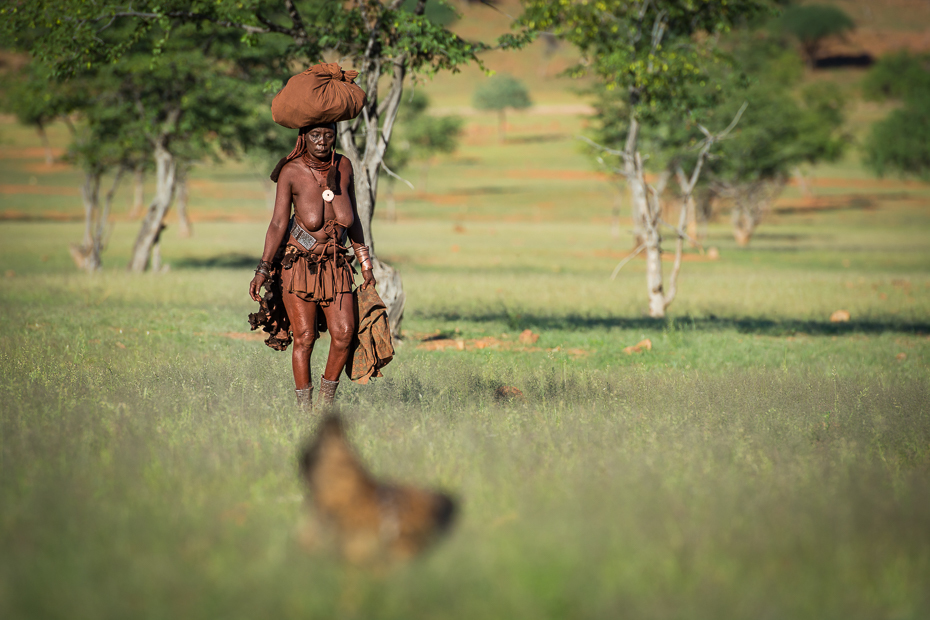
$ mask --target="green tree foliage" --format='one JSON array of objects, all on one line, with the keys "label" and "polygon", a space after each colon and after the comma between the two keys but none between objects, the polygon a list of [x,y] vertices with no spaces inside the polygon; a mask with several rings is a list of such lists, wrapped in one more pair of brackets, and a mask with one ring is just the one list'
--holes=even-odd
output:
[{"label": "green tree foliage", "polygon": [[[459,18],[458,12],[449,4],[442,0],[435,0],[426,4],[423,16],[432,22],[443,27],[447,27],[456,22]],[[416,14],[418,4],[419,0],[404,0],[401,6],[402,10],[412,14]]]},{"label": "green tree foliage", "polygon": [[[148,156],[148,147],[142,134],[126,130],[126,117],[132,115],[131,103],[121,99],[113,84],[108,82],[107,76],[97,76],[89,79],[71,80],[67,87],[80,87],[85,97],[78,111],[81,119],[75,130],[67,157],[82,169],[84,177],[81,193],[85,214],[85,231],[81,244],[71,244],[70,251],[77,266],[91,273],[102,268],[102,253],[107,243],[109,218],[113,197],[126,171],[137,168]],[[104,175],[113,173],[111,186],[102,198],[100,191]]]},{"label": "green tree foliage", "polygon": [[783,32],[797,39],[802,49],[809,66],[813,68],[824,40],[831,36],[841,35],[846,32],[855,28],[855,23],[843,10],[835,6],[828,5],[810,4],[812,5],[791,5],[784,10],[780,20],[780,27]]},{"label": "green tree foliage", "polygon": [[[215,0],[193,3],[188,0],[116,0],[105,3],[88,3],[83,0],[38,0],[0,7],[0,27],[7,39],[47,61],[60,74],[71,74],[85,67],[117,59],[146,37],[153,39],[151,55],[156,58],[177,36],[178,28],[186,24],[201,30],[231,35],[237,47],[263,46],[268,39],[284,48],[272,66],[286,69],[267,81],[272,90],[279,87],[295,66],[306,66],[333,57],[361,72],[360,82],[367,95],[366,111],[356,119],[340,124],[340,144],[354,164],[359,215],[367,243],[371,246],[381,297],[386,303],[393,331],[398,332],[405,299],[399,275],[376,255],[371,229],[381,163],[391,138],[406,78],[431,75],[444,70],[457,71],[461,65],[478,61],[477,53],[490,47],[486,44],[466,42],[427,14],[428,0],[417,0],[410,10],[404,8],[404,0],[353,0],[345,3],[332,0]],[[528,42],[529,34],[504,36],[501,47],[514,47]],[[117,25],[126,28],[121,37],[108,41],[102,34]]]},{"label": "green tree foliage", "polygon": [[910,102],[904,108],[895,110],[885,119],[874,124],[865,145],[866,161],[880,176],[892,171],[904,175],[912,175],[930,180],[930,99],[922,99]]},{"label": "green tree foliage", "polygon": [[892,172],[930,179],[930,55],[914,55],[904,52],[884,58],[874,66],[864,80],[863,89],[866,95],[874,99],[899,101],[902,105],[884,119],[874,123],[864,145],[865,161],[879,176]]},{"label": "green tree foliage", "polygon": [[499,74],[489,78],[478,87],[473,96],[473,106],[479,110],[488,110],[498,112],[498,137],[501,142],[505,141],[506,121],[506,112],[507,108],[516,109],[525,109],[531,107],[532,103],[529,93],[522,81],[509,75]]},{"label": "green tree foliage", "polygon": [[549,2],[545,0],[526,0],[524,14],[517,24],[532,31],[548,31],[574,44],[582,53],[582,61],[570,71],[576,75],[591,73],[599,77],[605,88],[622,90],[631,108],[630,113],[641,122],[648,121],[650,113],[674,111],[685,112],[694,107],[692,85],[706,79],[708,67],[714,63],[716,53],[715,40],[707,36],[727,31],[734,25],[755,17],[768,6],[763,0],[618,0]]},{"label": "green tree foliage", "polygon": [[[252,119],[259,103],[268,100],[263,88],[272,54],[281,52],[269,46],[242,46],[238,37],[227,29],[208,24],[172,24],[172,36],[166,37],[159,22],[139,32],[132,17],[114,17],[110,26],[99,31],[99,38],[119,47],[127,39],[134,41],[112,59],[56,72],[49,71],[42,90],[55,101],[63,97],[62,93],[76,93],[74,107],[82,123],[71,149],[72,158],[88,175],[84,185],[85,214],[97,213],[98,191],[87,188],[99,187],[100,176],[113,167],[119,179],[126,164],[138,168],[146,161],[155,162],[156,192],[140,228],[129,265],[133,271],[144,271],[153,259],[157,262],[157,246],[166,214],[178,192],[178,183],[191,163],[208,157],[232,156],[263,139]],[[86,236],[80,248],[84,255],[103,246]],[[88,269],[99,267],[99,255],[87,260]],[[26,41],[38,46],[42,39],[37,36]],[[32,50],[38,58],[44,53]]]},{"label": "green tree foliage", "polygon": [[396,219],[394,192],[395,180],[414,162],[420,162],[420,177],[417,188],[421,191],[425,191],[428,167],[436,155],[454,152],[458,147],[463,121],[460,117],[452,115],[434,115],[429,112],[429,98],[420,91],[415,91],[409,96],[405,95],[398,114],[395,135],[384,159],[384,167],[387,183],[387,217],[391,220]]},{"label": "green tree foliage", "polygon": [[[683,233],[679,225],[675,262],[668,292],[664,290],[661,260],[661,209],[656,197],[662,190],[647,186],[644,171],[640,131],[645,125],[654,136],[673,119],[675,124],[684,124],[708,106],[708,98],[718,97],[720,90],[710,84],[710,72],[719,56],[717,37],[735,25],[757,18],[769,5],[763,0],[624,0],[572,1],[524,0],[525,13],[516,23],[530,32],[549,32],[574,44],[582,54],[581,62],[571,71],[577,75],[588,73],[599,78],[601,93],[618,93],[611,103],[617,115],[627,117],[624,129],[615,131],[608,149],[622,160],[620,171],[629,185],[638,249],[646,251],[649,312],[652,317],[662,317],[675,296]],[[701,168],[697,165],[689,178],[683,174],[678,179],[692,191]],[[711,135],[700,149],[702,163],[716,139]]]},{"label": "green tree foliage", "polygon": [[79,89],[63,84],[55,84],[47,68],[40,63],[32,62],[21,69],[4,75],[0,87],[2,94],[0,101],[0,109],[15,116],[20,123],[35,128],[46,152],[46,163],[50,164],[54,161],[46,132],[46,127],[55,120],[64,119],[70,123],[68,116],[78,108],[84,95]]},{"label": "green tree foliage", "polygon": [[386,161],[392,170],[397,171],[404,168],[412,161],[428,162],[435,155],[454,152],[458,146],[460,136],[464,121],[460,117],[452,115],[437,116],[429,112],[429,98],[420,91],[415,91],[411,96],[405,97],[398,113],[396,135],[386,157]]}]

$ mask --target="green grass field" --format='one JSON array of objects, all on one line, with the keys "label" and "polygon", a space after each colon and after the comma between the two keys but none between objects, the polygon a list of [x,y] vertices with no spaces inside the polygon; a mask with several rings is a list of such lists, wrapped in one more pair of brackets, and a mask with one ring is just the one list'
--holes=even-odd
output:
[{"label": "green grass field", "polygon": [[[930,184],[869,178],[855,157],[811,171],[819,207],[809,207],[792,186],[746,250],[735,246],[725,216],[709,225],[707,245],[719,248],[719,261],[690,249],[668,320],[647,319],[644,263],[634,260],[611,282],[610,270],[631,248],[625,219],[616,240],[610,219],[616,193],[578,148],[584,119],[552,108],[512,115],[509,142],[498,144],[492,116],[469,115],[460,151],[410,175],[416,191],[397,186],[397,220],[375,216],[377,250],[401,271],[408,297],[403,339],[383,379],[363,387],[344,381],[339,396],[358,450],[379,476],[448,489],[460,499],[461,513],[452,534],[423,558],[387,572],[352,568],[327,553],[307,554],[297,545],[297,528],[305,507],[296,469],[297,449],[315,425],[295,412],[289,355],[274,352],[248,334],[248,286],[268,221],[259,172],[240,162],[195,168],[190,191],[195,237],[181,240],[171,224],[161,245],[168,272],[133,277],[124,271],[138,222],[128,220],[129,187],[119,192],[102,274],[77,273],[66,248],[81,237],[80,173],[64,165],[45,168],[35,135],[5,119],[0,125],[0,543],[0,618],[768,618],[919,619],[930,612]],[[426,85],[439,106],[466,107],[470,86],[449,87],[467,75]],[[538,88],[543,104],[570,107],[580,100],[562,87]],[[499,404],[493,394],[502,384],[518,387],[526,398]],[[464,343],[464,351],[423,340],[436,335]],[[313,357],[319,374],[329,342],[324,335]],[[653,349],[630,355],[622,350],[645,339]],[[828,320],[838,308],[852,314],[845,324]],[[52,141],[63,148],[68,136],[56,126]],[[534,344],[519,341],[527,328],[540,337]]]}]

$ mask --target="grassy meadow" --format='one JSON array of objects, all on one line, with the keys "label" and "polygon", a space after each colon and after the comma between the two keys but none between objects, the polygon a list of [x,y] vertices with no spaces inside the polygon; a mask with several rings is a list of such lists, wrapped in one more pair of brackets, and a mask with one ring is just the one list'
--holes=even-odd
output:
[{"label": "grassy meadow", "polygon": [[[299,548],[296,532],[304,507],[295,454],[316,423],[295,411],[289,354],[273,352],[247,330],[248,286],[269,220],[258,170],[240,161],[194,169],[190,190],[194,237],[181,240],[171,219],[161,247],[167,272],[133,277],[124,271],[138,223],[127,216],[131,189],[120,189],[102,274],[77,273],[67,247],[81,238],[80,173],[64,164],[46,167],[36,135],[5,117],[0,128],[0,618],[390,618],[919,619],[930,611],[930,184],[869,177],[855,157],[809,171],[813,199],[790,186],[747,249],[735,246],[724,215],[709,225],[706,246],[719,249],[719,260],[689,248],[668,320],[647,319],[644,260],[632,260],[612,282],[609,272],[630,251],[629,219],[611,217],[617,193],[579,149],[579,96],[550,84],[536,109],[511,116],[509,139],[498,143],[494,116],[469,113],[460,150],[407,173],[417,190],[396,186],[396,219],[375,216],[377,250],[401,271],[408,297],[403,339],[383,378],[363,387],[344,380],[338,395],[358,450],[378,476],[445,488],[459,498],[461,511],[451,535],[421,559],[388,571],[368,571]],[[439,105],[465,109],[473,80],[468,74],[426,85]],[[524,399],[498,403],[493,393],[505,384],[522,390]],[[324,335],[314,354],[313,373],[321,372],[329,340]],[[68,137],[57,125],[51,139],[60,150]],[[850,322],[829,321],[838,308],[850,312]],[[623,352],[646,338],[652,350]]]}]

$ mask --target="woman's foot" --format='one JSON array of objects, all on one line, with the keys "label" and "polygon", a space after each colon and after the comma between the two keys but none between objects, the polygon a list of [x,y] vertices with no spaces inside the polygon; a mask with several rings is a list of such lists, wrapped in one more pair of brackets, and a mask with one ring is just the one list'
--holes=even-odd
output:
[{"label": "woman's foot", "polygon": [[336,391],[340,381],[330,381],[321,376],[320,395],[319,405],[325,409],[331,407],[334,403]]},{"label": "woman's foot", "polygon": [[313,406],[312,403],[313,386],[309,386],[304,389],[295,389],[298,408],[302,413],[311,414]]}]

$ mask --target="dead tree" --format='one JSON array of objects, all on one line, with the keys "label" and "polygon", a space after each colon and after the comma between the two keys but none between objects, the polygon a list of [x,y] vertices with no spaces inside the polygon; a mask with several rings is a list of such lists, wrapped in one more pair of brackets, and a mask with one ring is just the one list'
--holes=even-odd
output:
[{"label": "dead tree", "polygon": [[168,147],[170,136],[174,134],[181,113],[179,107],[168,112],[157,134],[150,134],[148,137],[152,144],[155,164],[156,190],[142,223],[133,248],[128,270],[135,272],[144,272],[149,265],[154,247],[164,226],[164,220],[174,198],[177,173],[177,159]]},{"label": "dead tree", "polygon": [[178,164],[176,176],[176,207],[179,224],[179,236],[182,238],[188,238],[192,236],[193,232],[192,224],[187,210],[188,202],[188,174],[190,167],[189,161]]},{"label": "dead tree", "polygon": [[[637,192],[641,190],[645,196],[642,211],[638,216],[643,240],[634,251],[618,264],[610,277],[614,279],[621,268],[642,251],[646,251],[646,268],[649,315],[654,318],[663,318],[667,308],[677,296],[677,283],[682,261],[683,243],[688,236],[686,230],[688,205],[691,201],[705,162],[713,145],[726,137],[736,125],[746,107],[745,103],[725,130],[717,134],[712,134],[703,126],[697,125],[705,137],[701,142],[695,164],[690,175],[686,175],[680,163],[675,163],[660,174],[655,186],[646,181],[642,158],[635,146],[637,124],[633,118],[625,150],[621,151],[612,150],[587,140],[591,144],[604,151],[622,158],[625,167],[614,170],[627,178],[635,198]],[[663,221],[660,197],[673,173],[677,179],[682,197],[678,224],[675,228]],[[666,291],[663,279],[662,258],[662,224],[671,228],[677,233],[675,256]]]},{"label": "dead tree", "polygon": [[71,244],[69,250],[73,260],[78,267],[90,273],[100,270],[102,265],[101,255],[106,246],[109,234],[109,219],[114,195],[126,170],[125,166],[121,165],[117,167],[112,184],[104,197],[103,205],[100,204],[100,185],[104,170],[100,168],[95,168],[85,173],[85,180],[81,190],[82,199],[84,206],[85,230],[81,245]]},{"label": "dead tree", "polygon": [[740,247],[744,247],[748,245],[756,229],[770,211],[774,201],[782,191],[786,184],[786,180],[783,176],[770,179],[760,179],[748,183],[730,184],[719,184],[719,193],[733,202],[731,217],[734,237]]}]

